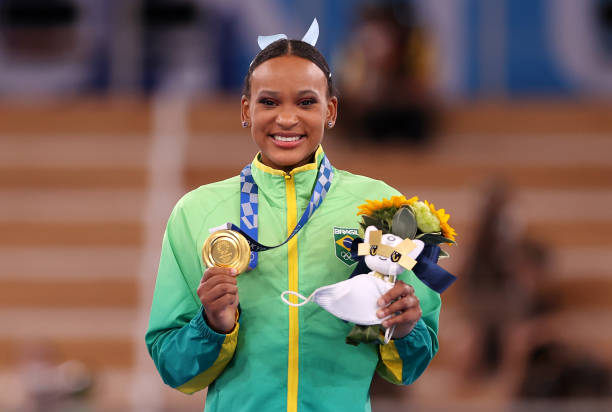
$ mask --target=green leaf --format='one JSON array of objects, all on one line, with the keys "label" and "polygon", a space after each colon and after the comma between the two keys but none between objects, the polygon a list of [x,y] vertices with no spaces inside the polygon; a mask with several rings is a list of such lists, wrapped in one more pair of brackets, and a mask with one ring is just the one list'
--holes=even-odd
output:
[{"label": "green leaf", "polygon": [[441,232],[429,232],[425,233],[421,232],[416,237],[417,239],[421,239],[423,236],[428,235],[441,235]]},{"label": "green leaf", "polygon": [[387,219],[383,222],[383,226],[382,228],[383,234],[391,233],[391,223],[392,219],[390,218],[388,219]]},{"label": "green leaf", "polygon": [[391,228],[391,232],[396,235],[404,239],[408,238],[410,239],[414,239],[416,235],[417,231],[417,224],[416,219],[413,212],[411,208],[407,207],[401,207],[394,215],[392,221]]},{"label": "green leaf", "polygon": [[346,337],[346,343],[356,346],[362,343],[372,343],[383,344],[384,342],[380,333],[380,325],[372,325],[368,326],[360,325],[354,325],[350,332]]},{"label": "green leaf", "polygon": [[364,228],[364,230],[369,226],[374,226],[378,228],[382,227],[382,223],[380,220],[370,216],[366,215],[362,215],[362,219]]},{"label": "green leaf", "polygon": [[379,222],[379,225],[375,225],[378,229],[383,231],[383,234],[390,233],[392,219],[397,209],[398,208],[392,207],[391,208],[387,208],[374,211],[371,217],[375,219]]},{"label": "green leaf", "polygon": [[448,243],[452,244],[456,243],[454,241],[447,238],[438,233],[427,233],[417,236],[417,237],[425,243],[430,244],[435,244]]}]

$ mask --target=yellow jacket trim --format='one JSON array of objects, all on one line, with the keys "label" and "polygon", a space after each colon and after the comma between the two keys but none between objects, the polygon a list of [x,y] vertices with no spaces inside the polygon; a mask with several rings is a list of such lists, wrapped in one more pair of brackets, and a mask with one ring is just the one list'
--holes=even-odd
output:
[{"label": "yellow jacket trim", "polygon": [[[298,380],[299,373],[298,369],[299,353],[299,327],[298,308],[290,306],[289,311],[288,379],[287,398],[287,412],[297,412]],[[287,232],[289,236],[297,224],[297,205],[295,183],[294,178],[290,175],[286,175],[287,221]],[[292,291],[298,291],[298,234],[288,242],[288,289]],[[297,298],[293,296],[292,302],[297,303]]]},{"label": "yellow jacket trim", "polygon": [[[237,343],[239,327],[237,320],[234,328],[225,338],[217,358],[212,366],[204,372],[200,374],[175,389],[187,394],[192,394],[207,387],[222,372],[233,357]],[[236,311],[236,319],[238,319],[238,311]]]},{"label": "yellow jacket trim", "polygon": [[380,376],[391,383],[398,384],[402,384],[402,370],[403,364],[394,342],[391,341],[387,344],[383,345],[379,345],[379,349],[380,359],[376,369]]}]

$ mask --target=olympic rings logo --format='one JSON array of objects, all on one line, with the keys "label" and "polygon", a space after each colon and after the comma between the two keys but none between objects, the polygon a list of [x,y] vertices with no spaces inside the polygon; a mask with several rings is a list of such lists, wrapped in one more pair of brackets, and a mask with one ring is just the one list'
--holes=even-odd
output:
[{"label": "olympic rings logo", "polygon": [[348,252],[343,250],[340,254],[341,258],[345,260],[352,260],[352,256],[351,256],[350,252]]}]

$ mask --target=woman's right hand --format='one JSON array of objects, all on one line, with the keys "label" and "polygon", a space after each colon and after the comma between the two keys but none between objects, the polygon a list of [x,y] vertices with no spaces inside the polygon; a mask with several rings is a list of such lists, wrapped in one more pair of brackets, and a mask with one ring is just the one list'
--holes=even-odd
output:
[{"label": "woman's right hand", "polygon": [[226,334],[232,331],[235,325],[236,319],[236,312],[239,301],[237,282],[236,280],[237,272],[234,268],[211,267],[206,269],[201,280],[197,293],[204,308],[209,326],[218,333]]}]

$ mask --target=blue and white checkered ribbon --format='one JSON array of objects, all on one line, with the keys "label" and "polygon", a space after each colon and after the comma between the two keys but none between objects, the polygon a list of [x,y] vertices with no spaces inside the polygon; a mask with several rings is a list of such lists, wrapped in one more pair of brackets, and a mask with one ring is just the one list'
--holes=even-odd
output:
[{"label": "blue and white checkered ribbon", "polygon": [[334,175],[332,166],[327,157],[323,154],[316,181],[308,206],[299,220],[292,232],[286,240],[280,244],[275,246],[266,246],[261,244],[257,241],[258,237],[258,187],[253,178],[250,164],[245,167],[240,174],[241,194],[240,217],[240,228],[233,224],[229,224],[231,230],[237,231],[244,235],[248,242],[251,249],[251,258],[249,264],[249,268],[254,269],[257,264],[258,256],[257,252],[267,250],[281,246],[288,242],[307,222],[321,204],[328,192]]}]

